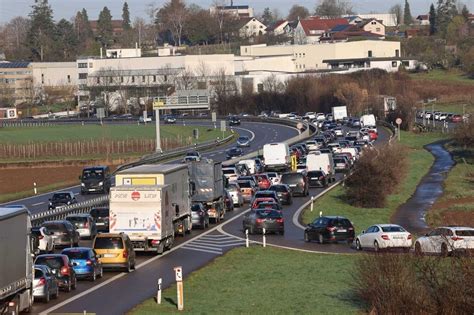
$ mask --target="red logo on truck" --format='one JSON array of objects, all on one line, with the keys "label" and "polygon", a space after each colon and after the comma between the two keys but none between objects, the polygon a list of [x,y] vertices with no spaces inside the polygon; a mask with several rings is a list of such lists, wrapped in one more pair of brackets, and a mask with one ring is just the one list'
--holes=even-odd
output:
[{"label": "red logo on truck", "polygon": [[136,191],[132,192],[131,196],[132,200],[136,201],[140,199],[140,193]]}]

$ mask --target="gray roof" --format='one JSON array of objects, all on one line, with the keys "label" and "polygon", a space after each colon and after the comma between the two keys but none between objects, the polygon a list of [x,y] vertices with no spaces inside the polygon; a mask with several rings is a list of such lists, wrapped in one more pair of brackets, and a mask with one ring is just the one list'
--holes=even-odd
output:
[{"label": "gray roof", "polygon": [[173,172],[182,169],[187,169],[188,168],[186,164],[149,164],[145,165],[142,165],[123,170],[117,173],[118,175],[123,174],[148,174],[161,173],[165,174]]},{"label": "gray roof", "polygon": [[19,214],[28,213],[28,210],[25,206],[21,205],[10,205],[12,206],[7,206],[0,208],[0,221],[3,220],[19,215]]}]

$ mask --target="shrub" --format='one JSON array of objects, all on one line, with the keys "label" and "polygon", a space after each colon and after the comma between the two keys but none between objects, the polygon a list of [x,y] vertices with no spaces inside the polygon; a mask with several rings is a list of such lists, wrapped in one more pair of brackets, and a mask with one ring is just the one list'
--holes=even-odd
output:
[{"label": "shrub", "polygon": [[474,147],[474,120],[471,116],[468,121],[463,123],[458,126],[457,127],[454,134],[454,139],[458,145],[462,146],[465,150],[469,147]]},{"label": "shrub", "polygon": [[356,261],[353,285],[355,294],[364,301],[371,312],[377,314],[471,314],[474,307],[474,262],[471,257],[454,257],[450,258],[434,257],[425,257],[397,254],[364,255]]},{"label": "shrub", "polygon": [[403,177],[406,167],[406,158],[403,149],[397,145],[387,145],[380,148],[375,148],[371,150],[366,150],[356,165],[352,174],[346,181],[346,196],[350,204],[359,207],[383,207],[386,201],[386,197],[393,192]]}]

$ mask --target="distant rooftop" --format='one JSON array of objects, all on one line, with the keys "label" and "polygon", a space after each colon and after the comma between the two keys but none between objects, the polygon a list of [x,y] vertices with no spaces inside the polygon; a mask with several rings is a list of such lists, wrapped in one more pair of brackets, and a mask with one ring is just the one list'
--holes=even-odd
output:
[{"label": "distant rooftop", "polygon": [[19,62],[15,61],[13,62],[0,62],[0,68],[26,68],[29,66],[30,62]]}]

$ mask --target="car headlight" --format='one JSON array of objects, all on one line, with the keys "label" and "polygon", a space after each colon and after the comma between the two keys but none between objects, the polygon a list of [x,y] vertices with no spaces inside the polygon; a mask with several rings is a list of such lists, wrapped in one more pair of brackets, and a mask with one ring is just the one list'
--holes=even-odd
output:
[{"label": "car headlight", "polygon": [[49,202],[49,205],[52,206],[52,202]]},{"label": "car headlight", "polygon": [[81,183],[81,186],[84,187],[85,185],[85,183]]},{"label": "car headlight", "polygon": [[103,182],[99,182],[99,186],[103,186]]}]

